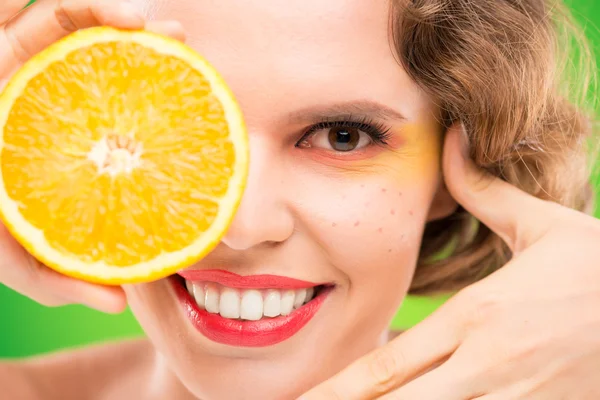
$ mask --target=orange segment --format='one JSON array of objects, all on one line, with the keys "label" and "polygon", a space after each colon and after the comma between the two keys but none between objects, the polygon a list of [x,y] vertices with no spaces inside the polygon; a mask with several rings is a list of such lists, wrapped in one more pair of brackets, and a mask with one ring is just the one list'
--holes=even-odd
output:
[{"label": "orange segment", "polygon": [[78,32],[53,45],[29,61],[12,79],[0,98],[0,217],[24,247],[41,261],[63,273],[93,281],[116,284],[152,280],[171,274],[208,253],[221,240],[241,199],[248,168],[248,141],[240,110],[225,83],[211,66],[190,48],[174,40],[146,32],[123,31],[110,28],[94,28]]}]

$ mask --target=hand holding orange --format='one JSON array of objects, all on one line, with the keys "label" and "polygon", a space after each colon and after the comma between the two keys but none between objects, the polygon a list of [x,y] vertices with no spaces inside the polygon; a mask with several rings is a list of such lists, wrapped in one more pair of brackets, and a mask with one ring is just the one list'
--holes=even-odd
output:
[{"label": "hand holding orange", "polygon": [[[56,11],[42,1],[1,27],[4,34],[0,49],[23,41],[9,40],[29,28],[25,25],[52,11],[59,17],[44,28],[28,27],[47,41],[49,36],[58,41],[32,57],[13,76],[0,97],[0,215],[9,231],[20,243],[10,243],[11,261],[0,267],[0,282],[45,304],[63,304],[55,296],[77,300],[85,290],[103,291],[95,298],[82,301],[99,307],[105,293],[123,295],[119,288],[102,286],[66,277],[43,266],[34,267],[35,279],[25,261],[30,254],[42,263],[69,276],[104,284],[118,284],[152,280],[169,275],[206,254],[217,244],[227,228],[241,198],[247,174],[248,158],[247,138],[240,110],[228,88],[215,70],[195,52],[176,40],[140,29],[149,26],[125,3],[115,0],[112,8],[84,1],[55,3]],[[181,38],[181,29],[176,23],[155,23],[153,31]],[[21,60],[16,56],[4,62],[3,71],[14,69]],[[119,29],[103,27],[82,30],[63,38],[70,31],[96,25],[111,25]],[[5,233],[0,239],[11,242],[11,236]],[[61,14],[74,26],[65,26]]]}]

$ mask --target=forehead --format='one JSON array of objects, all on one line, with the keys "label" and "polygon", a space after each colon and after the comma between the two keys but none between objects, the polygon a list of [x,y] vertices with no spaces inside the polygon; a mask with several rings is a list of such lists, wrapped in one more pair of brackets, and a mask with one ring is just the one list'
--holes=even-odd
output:
[{"label": "forehead", "polygon": [[417,89],[400,67],[390,45],[389,28],[390,3],[386,0],[132,0],[139,4],[152,19],[174,19],[183,23],[188,37],[187,43],[198,51],[221,72],[242,103],[252,88],[252,102],[263,101],[257,97],[274,97],[293,94],[299,102],[309,102],[303,97],[314,97],[315,88],[325,91],[319,95],[323,102],[342,100],[330,92],[341,92],[348,98],[365,98],[384,102],[393,107],[400,97],[412,99],[403,103],[403,113],[412,114],[406,107],[418,108],[421,104],[417,100]]},{"label": "forehead", "polygon": [[270,34],[274,29],[284,34],[281,38],[267,37],[270,41],[278,38],[282,41],[299,38],[295,34],[291,36],[285,33],[304,31],[304,38],[310,40],[333,36],[354,37],[359,36],[365,29],[379,31],[384,37],[390,5],[387,0],[291,0],[285,1],[273,0],[131,0],[143,8],[151,19],[176,19],[185,21],[186,28],[201,31],[206,27],[215,32],[227,32],[227,34],[251,34],[245,40],[263,39],[260,34]]}]

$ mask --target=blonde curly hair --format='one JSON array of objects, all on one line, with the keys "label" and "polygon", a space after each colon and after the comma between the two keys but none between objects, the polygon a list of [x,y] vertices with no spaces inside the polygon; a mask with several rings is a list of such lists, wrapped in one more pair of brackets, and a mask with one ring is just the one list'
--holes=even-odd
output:
[{"label": "blonde curly hair", "polygon": [[[400,0],[393,2],[391,27],[393,44],[400,61],[407,72],[437,103],[443,111],[443,122],[446,126],[455,121],[462,121],[471,142],[471,158],[482,168],[535,196],[583,211],[591,210],[593,192],[590,185],[591,161],[589,146],[593,123],[592,114],[582,106],[589,98],[590,83],[594,82],[595,65],[583,33],[577,27],[566,6],[559,1],[533,0]],[[460,208],[452,216],[427,224],[422,244],[420,260],[411,289],[413,295],[456,290],[487,275],[503,265],[512,255],[499,237]]]}]

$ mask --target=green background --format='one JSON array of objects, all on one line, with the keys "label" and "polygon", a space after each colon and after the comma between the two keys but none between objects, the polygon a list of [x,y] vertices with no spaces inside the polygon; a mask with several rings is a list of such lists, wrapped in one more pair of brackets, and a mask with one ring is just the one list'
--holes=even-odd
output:
[{"label": "green background", "polygon": [[[15,293],[0,284],[0,358],[14,358],[47,352],[61,348],[114,339],[135,336],[144,334],[129,310],[119,316],[107,315],[79,306],[70,306],[59,308],[49,308],[43,307],[26,298]],[[412,326],[440,305],[444,299],[409,297],[405,302],[394,321],[394,327],[405,328]],[[600,21],[600,2],[593,0],[573,0],[569,2],[595,48],[596,54],[600,46],[600,36],[597,32],[596,24]],[[600,179],[596,178],[597,186],[600,190]],[[600,206],[595,214],[600,217]]]}]

